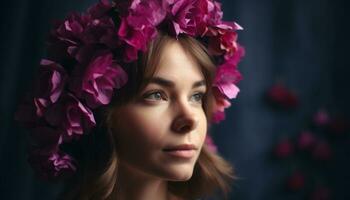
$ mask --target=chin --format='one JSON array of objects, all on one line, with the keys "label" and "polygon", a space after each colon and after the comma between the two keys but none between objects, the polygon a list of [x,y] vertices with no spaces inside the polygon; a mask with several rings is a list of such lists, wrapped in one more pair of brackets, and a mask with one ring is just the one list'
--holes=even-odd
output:
[{"label": "chin", "polygon": [[187,181],[192,177],[193,173],[194,166],[178,166],[172,169],[169,173],[168,179],[170,180],[168,181]]}]

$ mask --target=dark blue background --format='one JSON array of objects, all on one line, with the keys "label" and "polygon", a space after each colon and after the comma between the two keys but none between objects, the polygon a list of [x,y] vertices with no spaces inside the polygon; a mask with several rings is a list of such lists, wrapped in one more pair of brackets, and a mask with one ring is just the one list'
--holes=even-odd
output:
[{"label": "dark blue background", "polygon": [[[285,174],[285,170],[268,159],[271,148],[280,134],[293,135],[299,131],[307,116],[323,106],[340,111],[348,115],[350,106],[348,77],[350,73],[348,57],[349,47],[349,16],[346,12],[350,1],[340,0],[283,0],[223,0],[224,20],[235,20],[246,29],[239,34],[239,41],[246,49],[246,55],[240,66],[244,79],[240,84],[241,92],[228,111],[226,121],[213,128],[214,138],[219,147],[219,151],[235,166],[239,180],[233,185],[231,199],[253,200],[287,199],[277,192],[281,177]],[[53,19],[62,18],[71,10],[82,11],[95,1],[61,0],[28,0],[6,1],[2,0],[0,16],[1,23],[0,76],[0,167],[0,199],[53,199],[59,190],[59,185],[49,184],[36,180],[26,161],[26,131],[16,126],[13,120],[13,114],[19,99],[31,82],[33,70],[44,55],[44,42]],[[297,112],[287,113],[273,112],[262,102],[262,94],[277,80],[281,80],[300,95],[301,106]],[[335,190],[333,194],[336,200],[350,199],[348,191],[350,162],[348,158],[350,154],[349,147],[338,152],[332,174]]]}]

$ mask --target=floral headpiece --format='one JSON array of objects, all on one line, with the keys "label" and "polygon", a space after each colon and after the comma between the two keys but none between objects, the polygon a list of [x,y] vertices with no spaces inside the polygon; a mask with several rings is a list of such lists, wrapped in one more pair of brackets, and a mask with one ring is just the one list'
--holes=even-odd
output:
[{"label": "floral headpiece", "polygon": [[237,65],[240,59],[244,54],[244,50],[237,42],[237,31],[242,29],[239,25],[233,22],[226,22],[222,20],[221,4],[214,0],[122,0],[114,2],[107,0],[101,0],[82,14],[72,13],[63,21],[57,23],[50,33],[47,58],[41,61],[38,73],[38,78],[34,84],[34,89],[24,103],[20,105],[15,118],[24,125],[32,130],[31,137],[35,143],[31,148],[29,155],[29,161],[34,169],[41,178],[55,180],[76,171],[77,164],[73,157],[60,149],[60,145],[67,143],[79,138],[96,126],[94,111],[98,107],[109,104],[114,93],[128,82],[128,75],[123,69],[127,64],[137,60],[139,52],[145,52],[150,41],[156,37],[159,31],[163,31],[176,38],[181,34],[185,34],[201,40],[215,59],[218,66],[213,86],[216,104],[212,121],[216,123],[224,119],[224,109],[230,106],[228,99],[235,98],[239,90],[236,85],[241,79],[241,75],[237,69]]}]

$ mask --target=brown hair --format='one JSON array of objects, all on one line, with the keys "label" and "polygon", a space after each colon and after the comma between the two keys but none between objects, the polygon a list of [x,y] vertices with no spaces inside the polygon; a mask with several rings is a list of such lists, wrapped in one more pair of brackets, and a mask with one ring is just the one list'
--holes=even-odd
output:
[{"label": "brown hair", "polygon": [[[83,138],[79,144],[73,144],[79,147],[75,152],[79,165],[79,169],[76,175],[68,180],[64,191],[62,194],[62,199],[100,200],[111,199],[115,196],[118,164],[118,158],[116,150],[116,142],[109,127],[111,127],[113,110],[133,99],[147,84],[147,80],[152,77],[157,69],[160,55],[166,44],[175,40],[166,34],[160,33],[157,38],[150,42],[147,53],[142,54],[138,62],[128,66],[124,66],[129,78],[128,83],[122,88],[116,92],[111,104],[107,107],[100,110],[99,126],[96,133],[90,134]],[[172,194],[183,199],[194,199],[200,197],[213,195],[217,190],[226,196],[230,189],[229,183],[233,180],[233,170],[231,165],[216,153],[212,152],[204,145],[201,151],[192,176],[188,181],[180,182],[169,182],[169,189]],[[204,99],[203,106],[208,122],[209,122],[212,116],[211,110],[213,98],[211,87],[215,71],[215,67],[208,54],[206,49],[200,42],[193,38],[188,36],[180,36],[178,40],[183,48],[197,61],[200,66],[208,88],[207,93]]]}]

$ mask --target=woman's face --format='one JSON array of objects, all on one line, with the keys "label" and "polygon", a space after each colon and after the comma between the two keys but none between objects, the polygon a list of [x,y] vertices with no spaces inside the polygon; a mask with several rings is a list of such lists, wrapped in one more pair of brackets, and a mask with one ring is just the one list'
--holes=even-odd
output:
[{"label": "woman's face", "polygon": [[202,104],[203,97],[206,92],[206,84],[199,65],[195,62],[191,56],[184,51],[178,41],[170,41],[165,47],[160,58],[159,66],[150,82],[142,91],[135,100],[117,109],[113,116],[114,122],[113,128],[117,144],[117,148],[118,154],[121,164],[134,172],[173,181],[184,181],[189,179],[192,175],[194,167],[200,153],[207,131],[207,122],[205,113]]}]

